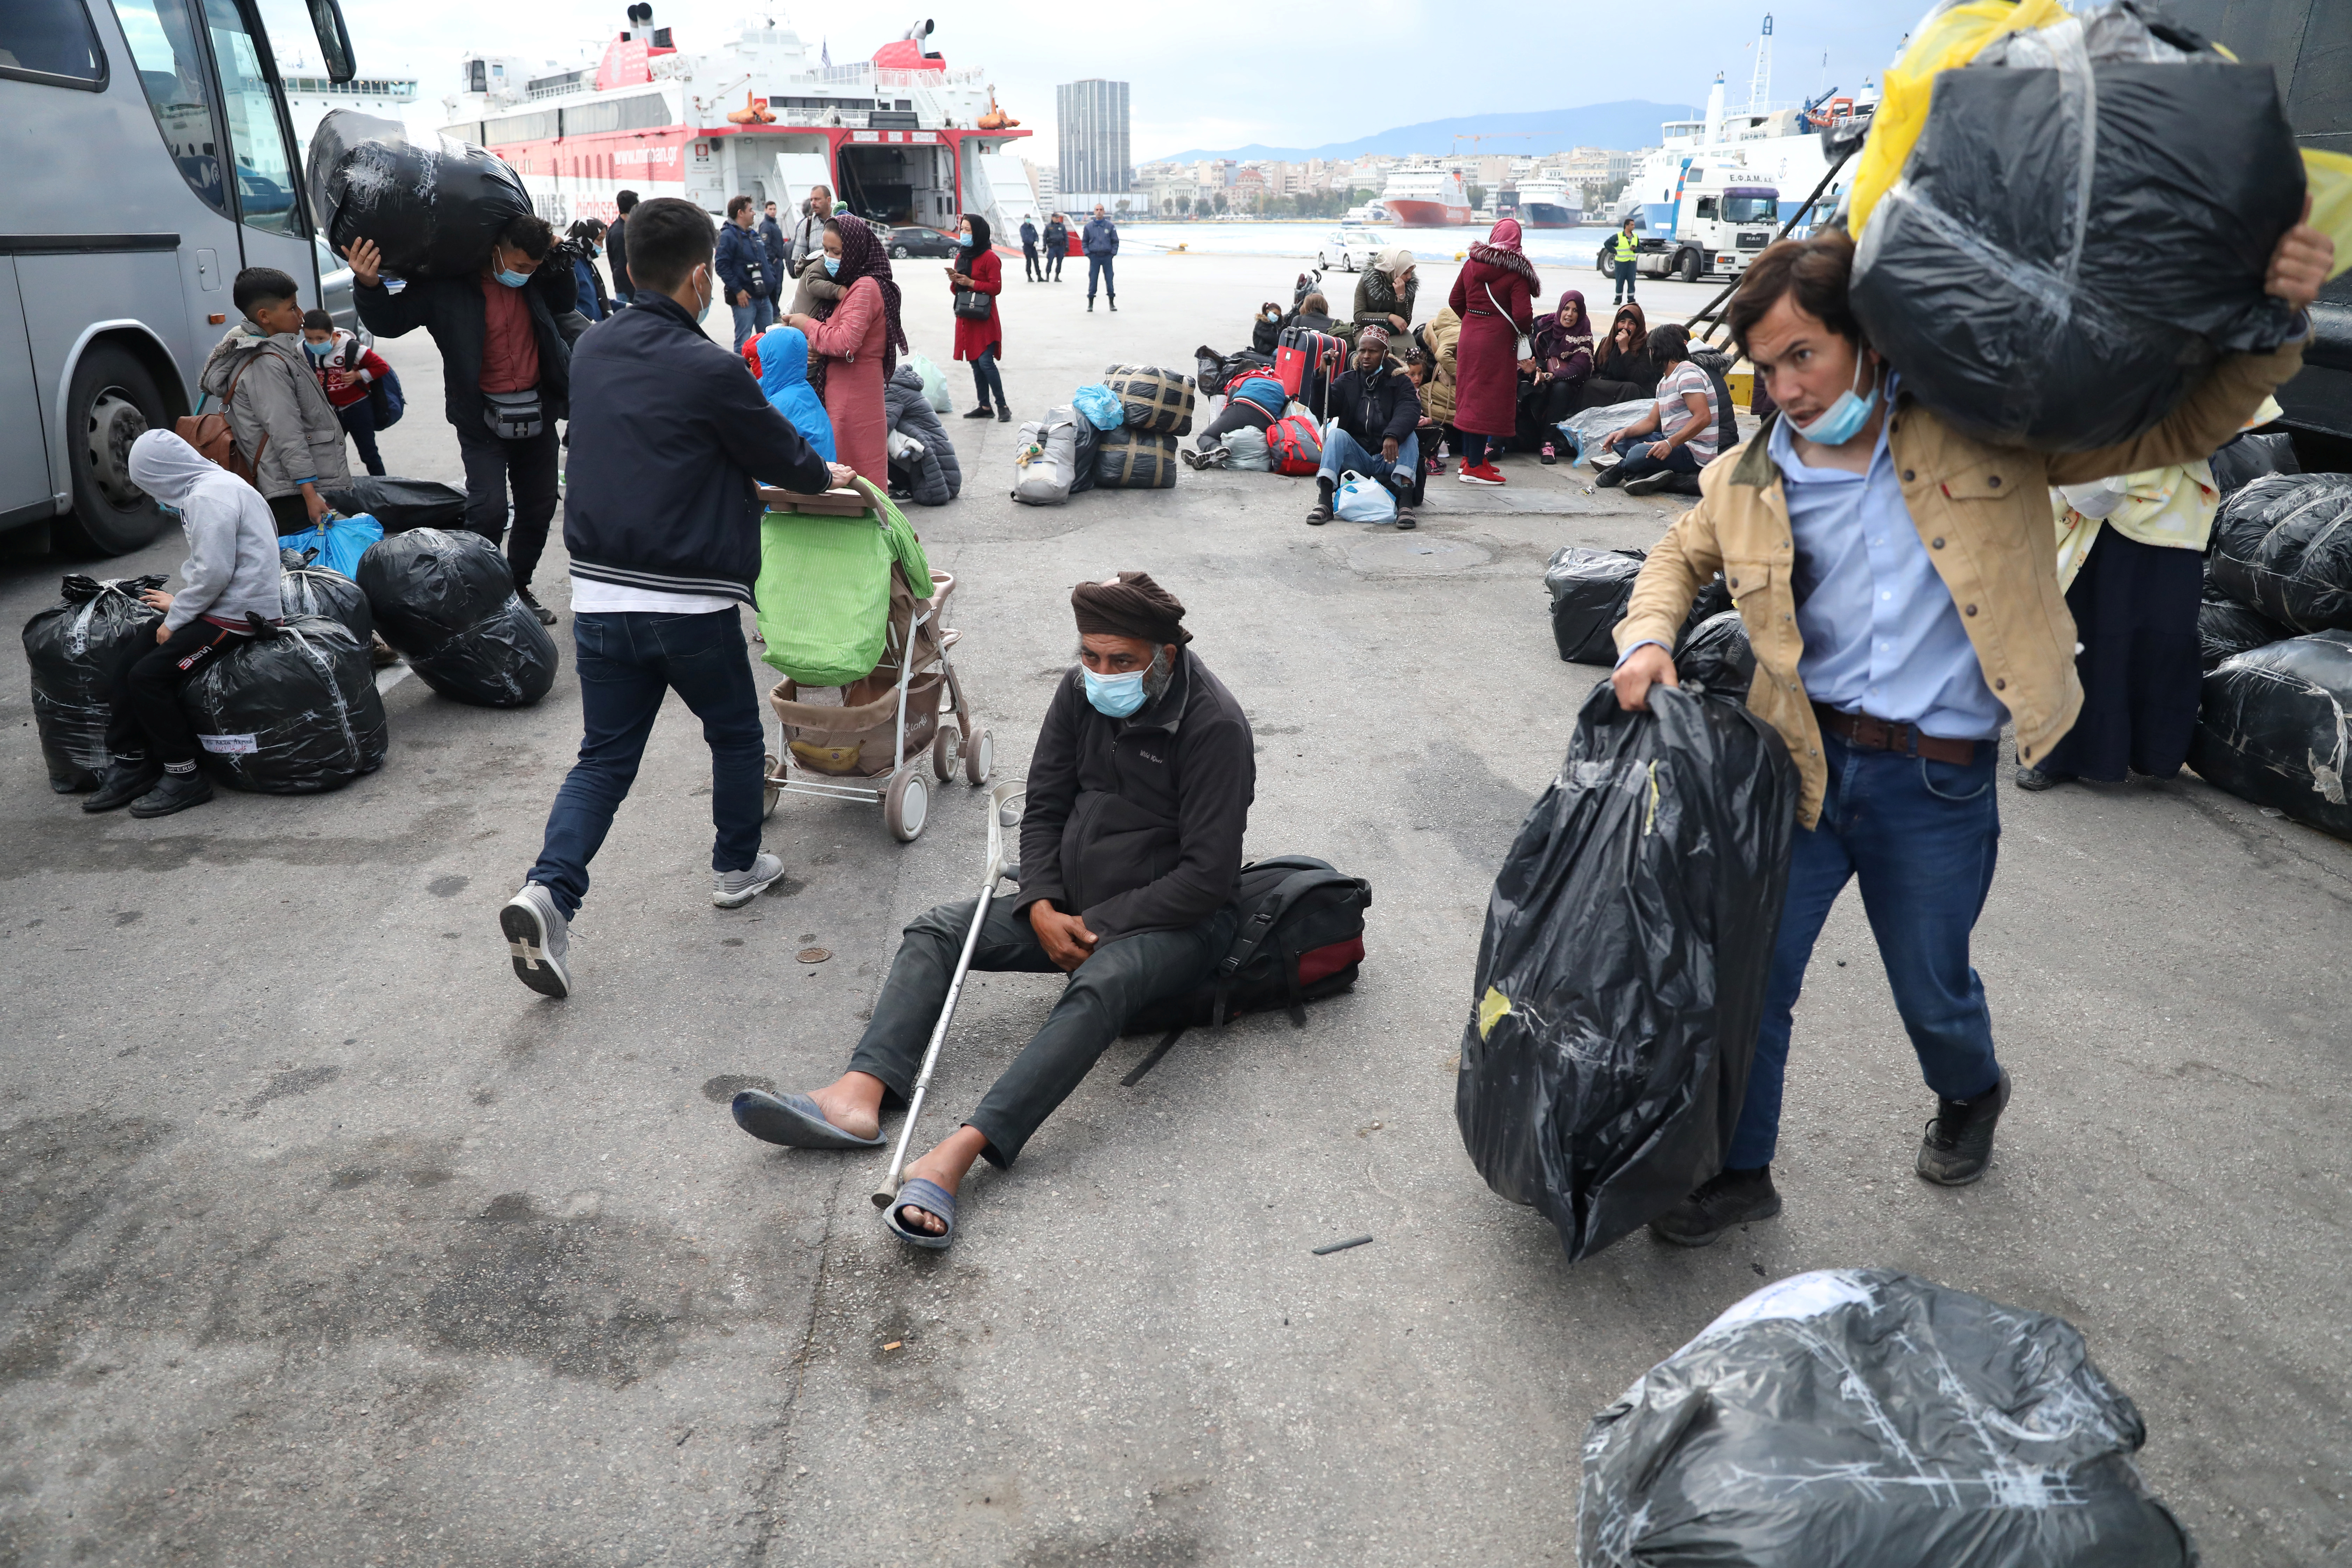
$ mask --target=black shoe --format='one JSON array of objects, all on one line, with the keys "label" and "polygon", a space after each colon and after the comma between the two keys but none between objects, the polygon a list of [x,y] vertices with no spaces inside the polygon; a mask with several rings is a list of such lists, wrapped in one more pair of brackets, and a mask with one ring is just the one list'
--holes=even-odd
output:
[{"label": "black shoe", "polygon": [[984,403],[967,412],[963,417],[970,419],[987,418],[992,416],[992,411],[990,405]]},{"label": "black shoe", "polygon": [[2017,787],[2029,792],[2045,791],[2063,782],[2060,776],[2032,767],[2021,765],[2015,771],[2014,781]]},{"label": "black shoe", "polygon": [[149,792],[163,776],[162,764],[143,759],[131,762],[116,760],[110,763],[95,793],[80,804],[83,812],[95,814],[114,810],[130,804]]},{"label": "black shoe", "polygon": [[555,613],[543,606],[527,587],[519,587],[516,591],[519,598],[542,626],[551,626],[557,624],[558,618]]},{"label": "black shoe", "polygon": [[1000,404],[998,410],[998,422],[1010,422],[1011,418],[1009,405]]},{"label": "black shoe", "polygon": [[1094,299],[1090,296],[1087,301],[1087,310],[1090,314],[1093,311],[1095,303]]},{"label": "black shoe", "polygon": [[1108,301],[1109,311],[1116,312],[1118,308],[1116,302],[1115,297],[1110,297]]},{"label": "black shoe", "polygon": [[1595,483],[1598,488],[1612,488],[1623,485],[1624,481],[1622,463],[1605,468],[1596,477]]},{"label": "black shoe", "polygon": [[2004,1068],[1995,1087],[1969,1100],[1939,1100],[1937,1116],[1927,1127],[1916,1164],[1916,1174],[1931,1182],[1947,1186],[1969,1185],[1980,1178],[1990,1163],[1996,1126],[2011,1095],[2011,1079]]},{"label": "black shoe", "polygon": [[155,786],[132,803],[129,813],[132,817],[143,819],[163,816],[208,802],[215,796],[212,787],[201,772],[193,771],[185,773],[164,773]]},{"label": "black shoe", "polygon": [[1649,1225],[1655,1238],[1685,1247],[1709,1245],[1727,1229],[1779,1215],[1782,1205],[1767,1166],[1748,1171],[1722,1171]]}]

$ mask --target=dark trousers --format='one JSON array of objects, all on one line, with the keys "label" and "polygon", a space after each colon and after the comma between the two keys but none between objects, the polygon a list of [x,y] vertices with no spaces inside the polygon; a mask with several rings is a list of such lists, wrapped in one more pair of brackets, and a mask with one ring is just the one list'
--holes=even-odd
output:
[{"label": "dark trousers", "polygon": [[483,424],[455,424],[466,477],[466,526],[497,544],[508,531],[509,482],[512,489],[512,536],[506,541],[506,553],[518,590],[527,590],[545,545],[558,500],[559,439],[555,419],[545,418],[539,436],[519,440],[502,439]]},{"label": "dark trousers", "polygon": [[[987,1139],[986,1158],[1001,1167],[1010,1167],[1033,1132],[1074,1089],[1133,1017],[1147,1006],[1202,984],[1231,944],[1236,917],[1229,908],[1189,930],[1146,932],[1106,942],[1075,972],[1045,1023],[965,1121]],[[849,1068],[877,1077],[901,1100],[910,1094],[974,912],[973,900],[933,908],[908,925],[871,1020],[849,1061]],[[1057,973],[1024,914],[1014,914],[1013,898],[993,900],[976,945],[971,968],[982,972]]]},{"label": "dark trousers", "polygon": [[284,496],[269,498],[268,503],[273,517],[273,525],[279,537],[313,530],[315,526],[310,519],[306,502],[299,490]]},{"label": "dark trousers", "polygon": [[1040,263],[1040,255],[1037,246],[1032,243],[1024,245],[1024,279],[1043,281],[1044,272]]},{"label": "dark trousers", "polygon": [[1195,438],[1196,450],[1205,451],[1221,443],[1221,438],[1233,431],[1246,427],[1265,431],[1274,421],[1275,416],[1249,398],[1230,397],[1225,405]]},{"label": "dark trousers", "polygon": [[1995,1086],[1999,1073],[1984,989],[1969,961],[1970,936],[1993,879],[1999,837],[1995,742],[1979,742],[1970,764],[1944,763],[1905,753],[1857,749],[1826,733],[1821,740],[1828,777],[1822,812],[1814,830],[1796,830],[1790,879],[1743,1108],[1725,1164],[1740,1171],[1770,1163],[1775,1152],[1794,1007],[1819,931],[1849,878],[1859,880],[1864,905],[1901,1016],[1929,1088],[1943,1098],[1969,1099]]},{"label": "dark trousers", "polygon": [[180,627],[168,640],[123,667],[116,679],[107,736],[109,750],[116,759],[131,760],[151,756],[173,773],[189,772],[195,766],[199,742],[180,701],[180,690],[190,679],[247,638],[247,634],[223,628],[199,617]]},{"label": "dark trousers", "polygon": [[760,851],[765,755],[761,711],[736,609],[693,615],[632,613],[575,615],[573,625],[583,733],[577,762],[559,790],[545,827],[542,850],[527,880],[546,885],[567,920],[577,911],[590,886],[588,869],[636,774],[646,742],[667,692],[675,689],[701,723],[712,757],[713,871],[748,870]]},{"label": "dark trousers", "polygon": [[1614,265],[1615,293],[1612,303],[1618,303],[1635,298],[1636,279],[1636,262],[1630,260],[1619,260]]},{"label": "dark trousers", "polygon": [[984,410],[992,405],[992,391],[995,407],[1008,407],[994,348],[991,347],[972,358],[970,363],[976,389],[977,405]]},{"label": "dark trousers", "polygon": [[1664,460],[1652,457],[1646,449],[1665,437],[1654,433],[1624,437],[1611,447],[1621,457],[1620,474],[1623,482],[1662,471],[1696,475],[1702,465],[1686,445],[1675,447]]},{"label": "dark trousers", "polygon": [[1066,245],[1060,247],[1046,247],[1043,260],[1053,280],[1059,280],[1063,263],[1066,257]]},{"label": "dark trousers", "polygon": [[2121,783],[2131,771],[2163,779],[2174,776],[2187,758],[2200,707],[2202,671],[2198,619],[2204,559],[2199,551],[2144,543],[2103,527],[2066,595],[2082,651],[2075,658],[2084,701],[2074,726],[2037,765],[2046,774]]},{"label": "dark trousers", "polygon": [[1455,431],[1455,436],[1462,457],[1463,465],[1466,468],[1477,468],[1489,461],[1489,442],[1496,451],[1502,447],[1502,438],[1467,431]]},{"label": "dark trousers", "polygon": [[377,426],[373,398],[363,397],[356,402],[337,409],[338,418],[357,449],[367,474],[382,477],[387,473],[376,442]]},{"label": "dark trousers", "polygon": [[1087,258],[1088,263],[1087,297],[1090,301],[1095,298],[1098,279],[1105,293],[1115,301],[1116,285],[1113,272],[1114,256],[1089,254]]}]

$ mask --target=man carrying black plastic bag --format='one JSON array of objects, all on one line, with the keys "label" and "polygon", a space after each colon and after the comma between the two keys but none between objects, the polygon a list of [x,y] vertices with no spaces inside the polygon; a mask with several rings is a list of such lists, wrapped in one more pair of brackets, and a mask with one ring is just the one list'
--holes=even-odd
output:
[{"label": "man carrying black plastic bag", "polygon": [[[1768,247],[1751,267],[1728,309],[1730,330],[1779,406],[1762,433],[1704,469],[1701,499],[1648,557],[1615,638],[1621,654],[1613,685],[1625,708],[1643,709],[1653,684],[1676,684],[1671,648],[1699,585],[1722,569],[1756,657],[1748,705],[1781,733],[1802,779],[1792,865],[1743,1109],[1722,1171],[1652,1225],[1659,1238],[1692,1247],[1780,1210],[1771,1178],[1792,1012],[1817,934],[1847,879],[1857,879],[1901,1016],[1938,1105],[1915,1161],[1924,1180],[1959,1186],[1983,1175],[2010,1089],[1969,944],[1993,874],[1999,831],[1993,775],[2000,728],[2013,721],[2020,763],[2037,763],[2070,728],[2083,700],[2074,661],[2074,630],[2055,584],[2055,545],[2046,487],[2200,458],[2221,445],[2302,363],[2302,334],[2273,353],[2231,355],[2155,429],[2114,447],[2056,455],[1996,447],[1967,436],[1902,393],[1899,371],[1864,341],[1848,299],[1854,247],[1841,230]],[[2298,224],[2274,244],[2267,289],[2299,311],[2316,299],[2334,251],[2326,236]]]}]

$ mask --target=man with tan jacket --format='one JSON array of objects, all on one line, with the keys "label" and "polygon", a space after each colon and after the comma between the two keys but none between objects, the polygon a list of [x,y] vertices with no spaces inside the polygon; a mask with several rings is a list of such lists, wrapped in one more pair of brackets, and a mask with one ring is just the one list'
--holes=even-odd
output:
[{"label": "man with tan jacket", "polygon": [[[1769,247],[1750,268],[1728,310],[1729,327],[1780,409],[1762,433],[1706,467],[1699,500],[1648,557],[1615,637],[1620,655],[1613,685],[1623,707],[1641,710],[1654,683],[1676,684],[1670,649],[1698,587],[1722,570],[1756,656],[1748,705],[1783,736],[1801,779],[1799,831],[1744,1106],[1723,1171],[1652,1225],[1659,1238],[1691,1247],[1781,1209],[1770,1178],[1794,1006],[1819,929],[1847,880],[1856,878],[1904,1024],[1939,1105],[1917,1154],[1916,1173],[1941,1185],[1968,1184],[1985,1171],[2011,1079],[1996,1058],[1983,986],[1969,962],[1969,940],[1992,878],[1999,833],[1994,774],[2000,729],[2013,721],[2020,763],[2032,765],[2068,731],[2081,704],[2073,624],[2058,587],[2047,487],[2204,458],[2233,436],[2267,394],[2301,368],[2301,339],[2271,354],[2231,356],[2159,426],[2134,440],[2094,452],[2051,454],[1987,445],[1959,432],[1903,394],[1898,373],[1865,343],[1846,299],[1853,246],[1836,232]],[[2267,289],[2300,310],[2315,300],[2334,253],[2327,237],[2301,225],[2282,237],[2270,264]]]}]

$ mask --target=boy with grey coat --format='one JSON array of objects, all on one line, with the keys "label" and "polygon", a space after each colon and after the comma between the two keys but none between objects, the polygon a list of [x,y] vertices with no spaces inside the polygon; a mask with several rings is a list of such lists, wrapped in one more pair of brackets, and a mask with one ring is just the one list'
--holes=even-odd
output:
[{"label": "boy with grey coat", "polygon": [[326,397],[305,349],[297,285],[291,277],[274,268],[247,268],[236,276],[232,299],[245,317],[214,348],[199,375],[199,389],[226,415],[236,449],[255,469],[255,487],[268,503],[279,534],[292,534],[316,525],[328,510],[320,491],[349,482],[350,474],[342,424]]}]

